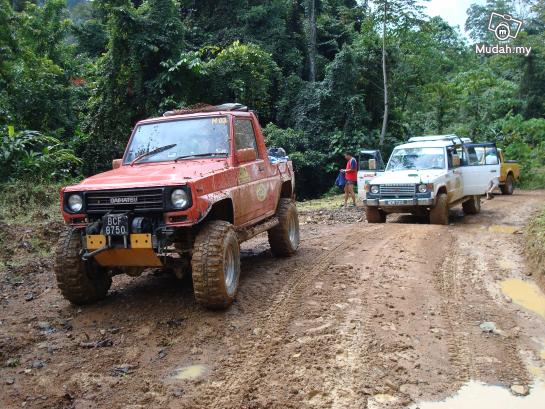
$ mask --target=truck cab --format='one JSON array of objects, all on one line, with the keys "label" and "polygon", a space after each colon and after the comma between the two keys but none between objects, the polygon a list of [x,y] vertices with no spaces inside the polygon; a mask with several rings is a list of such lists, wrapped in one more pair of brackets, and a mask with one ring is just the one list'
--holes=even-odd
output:
[{"label": "truck cab", "polygon": [[[492,178],[499,177],[500,169],[497,149],[494,143],[474,144],[467,138],[461,138],[455,135],[412,137],[408,143],[396,147],[393,151],[384,174],[371,180],[367,187],[365,203],[367,219],[369,223],[381,223],[386,221],[386,215],[394,213],[410,213],[426,217],[433,224],[448,224],[448,210],[461,203],[466,214],[477,214],[480,210],[480,198],[486,191]],[[485,156],[485,160],[479,157],[479,151]]]}]

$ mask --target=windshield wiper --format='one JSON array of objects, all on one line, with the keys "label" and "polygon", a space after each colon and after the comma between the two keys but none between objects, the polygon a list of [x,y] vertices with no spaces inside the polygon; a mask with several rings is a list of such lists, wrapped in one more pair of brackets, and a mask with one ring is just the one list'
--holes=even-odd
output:
[{"label": "windshield wiper", "polygon": [[169,144],[152,150],[137,157],[130,163],[130,166],[132,166],[136,163],[142,159],[146,157],[152,156],[159,153],[163,152],[177,146],[177,144]]},{"label": "windshield wiper", "polygon": [[218,156],[227,156],[227,154],[225,153],[201,153],[199,154],[192,154],[180,156],[175,159],[174,162],[176,162],[183,159],[195,158],[199,157]]}]

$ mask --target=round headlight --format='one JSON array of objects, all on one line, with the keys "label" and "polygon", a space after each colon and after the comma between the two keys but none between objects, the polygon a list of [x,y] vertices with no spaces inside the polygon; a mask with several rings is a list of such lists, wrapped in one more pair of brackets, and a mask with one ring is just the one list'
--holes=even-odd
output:
[{"label": "round headlight", "polygon": [[375,185],[371,186],[370,190],[372,194],[378,194],[379,192],[379,187],[378,185]]},{"label": "round headlight", "polygon": [[427,185],[423,184],[422,184],[418,186],[418,192],[421,193],[426,193],[428,189],[427,190]]},{"label": "round headlight", "polygon": [[68,201],[68,209],[72,212],[76,213],[81,211],[83,207],[83,200],[81,195],[77,194],[73,194],[69,196]]},{"label": "round headlight", "polygon": [[176,189],[172,192],[171,197],[171,202],[174,208],[179,209],[186,207],[189,201],[189,199],[187,193],[182,189]]}]

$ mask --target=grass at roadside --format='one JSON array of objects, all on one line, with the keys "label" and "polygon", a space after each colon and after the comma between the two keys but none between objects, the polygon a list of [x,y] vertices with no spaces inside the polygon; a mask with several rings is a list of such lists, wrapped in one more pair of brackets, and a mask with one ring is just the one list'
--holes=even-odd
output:
[{"label": "grass at roadside", "polygon": [[526,251],[532,270],[537,273],[542,281],[545,279],[545,207],[542,212],[530,222],[525,231],[525,241]]},{"label": "grass at roadside", "polygon": [[302,211],[327,210],[331,210],[339,208],[344,202],[344,195],[342,194],[324,197],[319,199],[308,200],[297,203],[298,210]]}]

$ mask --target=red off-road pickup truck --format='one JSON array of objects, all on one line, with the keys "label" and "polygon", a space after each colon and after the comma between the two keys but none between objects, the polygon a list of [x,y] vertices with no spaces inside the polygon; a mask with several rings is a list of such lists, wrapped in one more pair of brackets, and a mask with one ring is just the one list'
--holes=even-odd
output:
[{"label": "red off-road pickup truck", "polygon": [[55,271],[59,288],[65,298],[76,304],[90,303],[105,297],[111,285],[113,275],[120,274],[138,275],[150,267],[171,269],[178,277],[191,270],[195,296],[198,303],[211,308],[227,308],[235,298],[240,278],[240,243],[266,231],[273,255],[283,257],[295,254],[299,244],[299,228],[298,215],[294,200],[294,177],[292,163],[287,160],[270,162],[261,129],[255,114],[239,104],[225,104],[220,106],[187,111],[173,111],[161,116],[136,123],[123,157],[113,161],[113,170],[88,178],[78,184],[61,189],[61,210],[69,229],[61,235],[56,253]]}]

